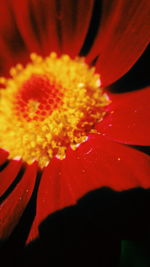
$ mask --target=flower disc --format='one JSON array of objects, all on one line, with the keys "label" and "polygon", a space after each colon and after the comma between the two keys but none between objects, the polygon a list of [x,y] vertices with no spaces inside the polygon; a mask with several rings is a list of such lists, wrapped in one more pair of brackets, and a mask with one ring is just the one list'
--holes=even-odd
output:
[{"label": "flower disc", "polygon": [[38,161],[41,168],[48,164],[52,157],[56,156],[62,159],[65,157],[66,150],[69,145],[74,149],[81,143],[85,141],[89,133],[93,131],[96,123],[104,118],[105,112],[105,107],[108,105],[109,101],[107,96],[100,87],[100,76],[95,73],[95,69],[90,67],[85,63],[83,58],[79,58],[72,59],[66,55],[62,55],[59,59],[55,53],[51,53],[49,57],[43,58],[34,54],[31,55],[31,62],[25,68],[20,64],[10,70],[11,78],[7,79],[1,77],[0,82],[4,84],[5,88],[1,90],[0,119],[0,146],[9,151],[9,158],[21,157],[26,162],[30,164],[34,161]]}]

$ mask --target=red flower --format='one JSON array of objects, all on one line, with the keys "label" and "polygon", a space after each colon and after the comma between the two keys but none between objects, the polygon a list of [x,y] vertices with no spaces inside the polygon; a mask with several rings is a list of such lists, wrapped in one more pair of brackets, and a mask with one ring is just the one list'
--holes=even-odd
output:
[{"label": "red flower", "polygon": [[[150,111],[149,107],[150,87],[141,90],[118,94],[107,93],[112,101],[108,108],[108,114],[103,121],[97,124],[96,128],[100,134],[89,134],[87,142],[83,143],[74,151],[68,147],[65,159],[61,160],[55,158],[40,172],[36,163],[27,166],[20,160],[11,160],[7,161],[8,153],[1,148],[0,155],[1,170],[0,175],[0,192],[2,199],[0,210],[0,238],[4,239],[9,237],[18,223],[30,200],[34,190],[37,190],[36,213],[28,238],[28,242],[37,237],[39,224],[50,214],[67,206],[74,204],[89,191],[106,186],[118,191],[136,187],[148,188],[150,184],[149,176],[150,170],[150,161],[149,156],[126,145],[135,145],[146,146],[150,145],[150,128],[148,122]],[[24,63],[28,62],[30,53],[35,52],[43,56],[47,55],[52,51],[56,51],[59,55],[66,53],[73,57],[77,55],[84,55],[89,64],[96,62],[96,69],[101,75],[103,86],[108,86],[125,74],[134,64],[144,51],[148,43],[148,13],[149,5],[147,0],[132,0],[95,1],[90,0],[80,1],[56,1],[38,0],[28,1],[11,0],[1,3],[0,8],[1,17],[0,24],[0,42],[1,74],[7,76],[9,68],[19,62]],[[36,185],[39,181],[38,191]]]}]

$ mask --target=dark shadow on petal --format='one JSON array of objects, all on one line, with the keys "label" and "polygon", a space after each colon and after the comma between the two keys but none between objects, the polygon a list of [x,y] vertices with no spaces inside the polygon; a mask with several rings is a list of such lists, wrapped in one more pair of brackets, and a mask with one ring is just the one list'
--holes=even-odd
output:
[{"label": "dark shadow on petal", "polygon": [[23,262],[20,262],[23,249],[25,245],[25,241],[26,241],[36,213],[36,207],[37,193],[41,177],[41,172],[39,171],[37,175],[37,178],[34,190],[31,198],[22,216],[18,225],[17,225],[9,239],[5,241],[0,241],[0,254],[1,262],[3,262],[6,264],[3,266],[10,266],[14,267],[18,266],[23,266]]},{"label": "dark shadow on petal", "polygon": [[95,3],[93,9],[93,13],[89,27],[89,29],[83,45],[80,51],[79,55],[82,56],[86,56],[90,50],[92,46],[98,32],[99,27],[100,23],[101,15],[101,1],[97,0],[95,0]]},{"label": "dark shadow on petal", "polygon": [[129,146],[140,151],[148,155],[150,155],[150,146],[141,146],[135,145],[131,145]]},{"label": "dark shadow on petal", "polygon": [[25,167],[23,164],[22,166],[14,181],[13,182],[5,192],[2,196],[1,198],[0,196],[0,205],[2,203],[13,190],[21,179],[25,172]]},{"label": "dark shadow on petal", "polygon": [[26,46],[22,37],[20,33],[17,28],[16,26],[10,34],[10,32],[5,34],[4,39],[6,40],[9,50],[13,52],[14,53],[19,53],[26,50]]},{"label": "dark shadow on petal", "polygon": [[97,56],[93,59],[93,60],[90,65],[93,66],[95,66],[98,59],[99,59],[99,55]]},{"label": "dark shadow on petal", "polygon": [[26,51],[26,46],[24,41],[22,37],[15,21],[15,18],[13,22],[13,26],[12,28],[8,30],[9,29],[5,29],[3,32],[3,38],[5,41],[9,50],[10,51],[14,54],[16,53],[18,54],[23,52]]},{"label": "dark shadow on petal", "polygon": [[150,50],[150,46],[149,46],[142,55],[136,63],[123,77],[113,84],[111,86],[111,88],[110,88],[113,93],[118,93],[127,92],[142,88],[149,86],[150,82],[149,67],[149,60]]},{"label": "dark shadow on petal", "polygon": [[120,244],[121,240],[135,240],[133,241],[147,240],[150,236],[150,230],[149,226],[150,222],[149,214],[150,196],[150,190],[146,190],[138,188],[121,192],[116,192],[108,188],[102,188],[89,193],[78,201],[77,205],[70,207],[68,207],[49,216],[40,226],[40,238],[31,244],[25,249],[22,260],[25,266],[53,266],[64,265],[69,267],[84,266],[93,266],[114,267],[119,266],[120,256]]},{"label": "dark shadow on petal", "polygon": [[[38,24],[36,20],[34,9],[34,8],[30,2],[29,13],[29,15],[32,28],[37,40],[37,42],[40,42],[40,38]],[[41,5],[41,9],[38,10],[43,10],[42,6]],[[40,17],[41,19],[41,16]]]},{"label": "dark shadow on petal", "polygon": [[0,166],[0,171],[3,171],[8,165],[10,161],[8,160],[7,160],[1,165]]},{"label": "dark shadow on petal", "polygon": [[78,201],[76,205],[68,207],[49,215],[39,228],[40,234],[40,238],[31,243],[24,249],[20,240],[21,237],[28,227],[28,221],[35,208],[30,202],[30,209],[28,205],[28,213],[24,214],[24,218],[17,228],[13,235],[7,244],[3,244],[3,256],[5,252],[5,266],[19,266],[25,267],[42,266],[59,266],[58,263],[67,267],[86,266],[92,266],[115,267],[119,266],[121,250],[120,249],[121,240],[131,240],[135,242],[142,242],[150,239],[150,219],[149,215],[150,197],[150,190],[145,190],[141,188],[137,188],[121,192],[117,192],[107,188],[101,188],[87,194]]},{"label": "dark shadow on petal", "polygon": [[24,245],[29,233],[32,223],[36,213],[36,206],[37,196],[38,188],[39,186],[42,173],[40,170],[37,174],[37,177],[35,187],[31,198],[29,202],[27,207],[26,208],[20,221],[19,224],[14,231],[11,237],[12,242],[16,243],[18,246],[18,236],[19,238],[19,242],[22,247]]}]

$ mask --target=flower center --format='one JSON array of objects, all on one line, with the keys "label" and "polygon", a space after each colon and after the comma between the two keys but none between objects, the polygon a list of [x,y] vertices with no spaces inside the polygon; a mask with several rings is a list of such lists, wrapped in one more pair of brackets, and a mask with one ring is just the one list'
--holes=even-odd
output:
[{"label": "flower center", "polygon": [[11,79],[0,78],[0,83],[4,83],[5,89],[1,89],[0,122],[0,147],[9,151],[9,158],[21,157],[24,161],[30,164],[34,161],[38,161],[40,167],[42,168],[48,164],[52,157],[56,156],[62,159],[65,157],[66,150],[69,145],[74,149],[81,143],[85,141],[89,133],[93,131],[96,123],[104,118],[106,107],[109,103],[108,97],[100,87],[100,78],[98,74],[95,74],[95,69],[90,67],[85,63],[83,58],[78,58],[72,59],[66,55],[62,55],[59,59],[55,53],[51,53],[50,56],[44,59],[36,54],[31,54],[31,62],[25,68],[20,64],[10,70]]},{"label": "flower center", "polygon": [[46,75],[32,74],[30,78],[26,81],[23,84],[19,91],[16,95],[16,99],[14,103],[15,105],[16,115],[25,117],[28,121],[35,120],[44,120],[45,117],[49,115],[60,105],[62,96],[63,96],[61,92],[61,86],[58,86],[55,82],[55,84],[51,83],[47,76]]}]

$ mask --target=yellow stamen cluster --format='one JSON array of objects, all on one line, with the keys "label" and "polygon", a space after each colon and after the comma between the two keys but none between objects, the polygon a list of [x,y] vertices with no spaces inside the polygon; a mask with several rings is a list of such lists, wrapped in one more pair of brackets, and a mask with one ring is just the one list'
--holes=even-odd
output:
[{"label": "yellow stamen cluster", "polygon": [[69,145],[74,149],[87,138],[88,134],[93,131],[95,124],[102,119],[105,113],[105,107],[109,102],[107,95],[105,95],[100,87],[100,78],[98,74],[95,74],[95,69],[90,67],[85,63],[83,58],[78,57],[73,60],[67,55],[62,55],[59,59],[55,53],[51,53],[49,57],[43,59],[35,54],[31,54],[31,62],[25,68],[20,64],[10,70],[11,79],[0,78],[0,83],[4,84],[5,88],[0,91],[0,147],[9,151],[9,158],[20,157],[29,164],[36,160],[41,168],[47,165],[51,158],[56,156],[62,159],[65,157],[66,150]]}]

